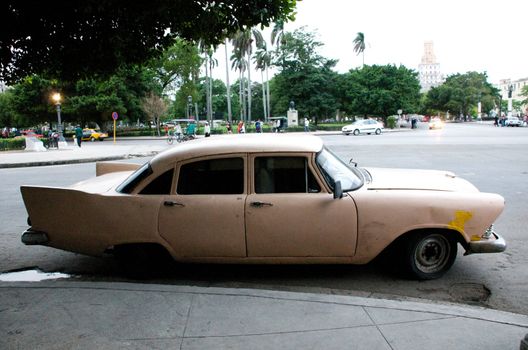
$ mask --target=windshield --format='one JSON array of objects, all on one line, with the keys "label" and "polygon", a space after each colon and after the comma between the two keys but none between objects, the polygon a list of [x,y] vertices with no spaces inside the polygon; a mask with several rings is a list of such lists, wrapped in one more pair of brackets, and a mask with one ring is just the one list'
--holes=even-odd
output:
[{"label": "windshield", "polygon": [[349,191],[354,190],[362,186],[363,182],[362,178],[357,170],[349,167],[330,151],[324,147],[321,152],[319,152],[316,158],[316,161],[330,187],[333,189],[336,181],[341,181],[341,186],[343,191]]},{"label": "windshield", "polygon": [[117,187],[116,191],[120,193],[124,193],[131,194],[134,189],[136,185],[151,174],[152,174],[152,170],[149,163],[147,162],[128,177],[122,184]]}]

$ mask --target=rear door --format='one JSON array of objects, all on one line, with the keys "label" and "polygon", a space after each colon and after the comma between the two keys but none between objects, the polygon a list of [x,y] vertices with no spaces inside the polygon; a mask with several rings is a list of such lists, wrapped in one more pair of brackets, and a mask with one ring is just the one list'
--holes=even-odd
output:
[{"label": "rear door", "polygon": [[166,196],[161,204],[159,215],[159,231],[161,235],[172,247],[177,256],[186,257],[246,257],[244,217],[244,204],[246,197],[246,154],[236,154],[222,157],[193,159],[177,165],[177,178],[172,195]]}]

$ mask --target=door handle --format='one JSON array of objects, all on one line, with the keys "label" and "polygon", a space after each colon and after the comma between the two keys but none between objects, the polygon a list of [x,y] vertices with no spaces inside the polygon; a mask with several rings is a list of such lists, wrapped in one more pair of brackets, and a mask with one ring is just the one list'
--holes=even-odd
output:
[{"label": "door handle", "polygon": [[168,200],[166,201],[164,201],[164,206],[168,206],[170,207],[175,206],[179,206],[183,207],[186,206],[182,203],[177,202]]},{"label": "door handle", "polygon": [[257,201],[255,202],[251,202],[250,205],[254,207],[258,207],[259,208],[265,206],[273,206],[273,204],[271,203]]}]

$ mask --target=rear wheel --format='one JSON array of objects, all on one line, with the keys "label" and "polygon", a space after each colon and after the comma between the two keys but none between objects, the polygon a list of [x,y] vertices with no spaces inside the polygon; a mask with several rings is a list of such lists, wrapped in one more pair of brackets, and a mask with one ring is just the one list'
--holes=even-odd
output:
[{"label": "rear wheel", "polygon": [[355,136],[359,135],[360,131],[357,129],[355,129],[353,133]]},{"label": "rear wheel", "polygon": [[379,128],[375,130],[375,134],[378,135],[382,134],[381,133],[381,128],[380,130]]},{"label": "rear wheel", "polygon": [[456,259],[457,249],[457,243],[455,238],[451,235],[441,232],[428,231],[416,233],[409,238],[406,243],[403,252],[403,257],[404,267],[407,273],[412,277],[422,280],[426,280],[438,278],[450,269]]},{"label": "rear wheel", "polygon": [[94,142],[95,140],[94,136],[93,138],[92,136],[90,139],[91,142]]},{"label": "rear wheel", "polygon": [[126,275],[133,278],[142,279],[158,276],[170,270],[173,265],[174,261],[165,249],[161,246],[157,244],[126,244],[128,245],[116,246],[114,249],[114,255],[120,264],[123,271]]}]

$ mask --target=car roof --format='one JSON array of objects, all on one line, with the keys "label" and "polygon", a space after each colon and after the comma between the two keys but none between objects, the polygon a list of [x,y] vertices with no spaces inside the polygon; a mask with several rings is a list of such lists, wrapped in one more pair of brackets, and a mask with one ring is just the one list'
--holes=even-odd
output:
[{"label": "car roof", "polygon": [[295,135],[289,134],[235,134],[233,135],[224,135],[207,138],[202,138],[178,144],[154,157],[151,161],[151,165],[155,168],[159,165],[184,159],[213,155],[217,155],[233,153],[279,152],[319,152],[323,146],[323,141],[318,137],[310,135],[300,134]]}]

